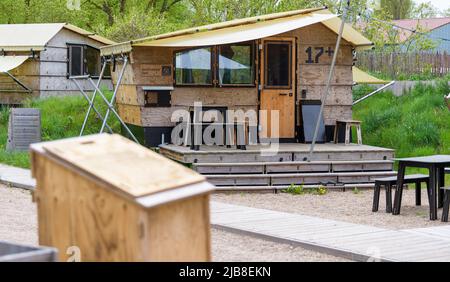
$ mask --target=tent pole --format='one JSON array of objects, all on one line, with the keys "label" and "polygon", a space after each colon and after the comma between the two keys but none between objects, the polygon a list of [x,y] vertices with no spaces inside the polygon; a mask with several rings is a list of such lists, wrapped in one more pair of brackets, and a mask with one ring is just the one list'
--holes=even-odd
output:
[{"label": "tent pole", "polygon": [[353,106],[357,104],[374,95],[387,88],[395,83],[397,81],[391,81],[391,82],[381,87],[359,99],[353,103]]},{"label": "tent pole", "polygon": [[[83,136],[84,131],[88,121],[90,114],[95,102],[95,100],[97,93],[97,89],[95,89],[92,97],[89,101],[89,107],[87,112],[80,132],[80,136]],[[99,87],[101,82],[103,78],[104,72],[106,68],[107,63],[106,60],[103,64],[101,72],[97,83],[97,87]],[[109,128],[110,130],[111,132],[111,128]]]},{"label": "tent pole", "polygon": [[347,14],[350,7],[350,0],[347,0],[347,4],[344,8],[342,16],[342,22],[340,27],[339,32],[333,57],[331,65],[325,92],[322,96],[321,103],[320,111],[317,120],[313,139],[310,148],[309,158],[308,161],[310,162],[312,159],[316,142],[317,140],[320,124],[322,120],[323,113],[325,102],[330,91],[331,82],[334,75],[335,67],[342,37],[345,25]]},{"label": "tent pole", "polygon": [[[111,99],[111,103],[108,103],[108,106],[110,105],[109,104],[113,104],[115,101],[118,91],[124,75],[128,64],[128,57],[125,56],[124,59],[123,67],[119,75],[116,87],[115,87],[112,98]],[[104,131],[105,126],[109,117],[111,111],[111,107],[109,107],[107,111],[105,115],[105,119],[103,125],[102,125],[100,133],[103,133]],[[105,97],[102,95],[101,95],[103,99]],[[132,133],[133,137],[135,136]],[[106,98],[105,101],[106,102],[107,102]],[[101,94],[102,94],[102,92],[100,92]]]},{"label": "tent pole", "polygon": [[33,91],[19,80],[10,73],[11,72],[6,71],[5,73],[19,85],[28,92],[30,93],[34,92]]},{"label": "tent pole", "polygon": [[[102,121],[103,123],[104,119],[104,118],[100,113],[93,103],[95,102],[90,103],[92,102],[91,101],[88,95],[83,89],[76,79],[74,78],[72,78],[73,81],[78,88],[79,88],[80,92],[85,98],[89,103],[92,108],[96,114],[98,118],[100,118]],[[108,129],[112,134],[113,132],[110,126],[108,124],[107,127]]]}]

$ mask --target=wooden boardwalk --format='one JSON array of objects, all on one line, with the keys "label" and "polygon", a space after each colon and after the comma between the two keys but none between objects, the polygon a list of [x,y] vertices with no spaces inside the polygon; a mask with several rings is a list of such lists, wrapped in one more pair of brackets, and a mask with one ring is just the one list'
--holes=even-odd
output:
[{"label": "wooden boardwalk", "polygon": [[450,227],[440,227],[439,233],[441,237],[426,234],[430,228],[396,231],[380,228],[325,219],[301,215],[227,204],[216,202],[211,202],[211,217],[212,225],[223,230],[251,235],[275,241],[297,245],[310,249],[358,261],[450,261],[450,240],[442,237],[444,230],[450,235]]},{"label": "wooden boardwalk", "polygon": [[36,183],[34,179],[32,179],[30,170],[26,169],[18,168],[1,164],[0,165],[0,182],[14,187],[26,189],[34,189]]}]

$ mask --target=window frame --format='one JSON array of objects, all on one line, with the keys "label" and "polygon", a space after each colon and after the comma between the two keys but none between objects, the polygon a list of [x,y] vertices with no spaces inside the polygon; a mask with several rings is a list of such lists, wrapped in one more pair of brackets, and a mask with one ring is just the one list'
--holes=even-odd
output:
[{"label": "window frame", "polygon": [[[272,40],[268,41],[265,41],[263,46],[264,50],[264,82],[264,86],[263,84],[264,89],[292,89],[293,63],[293,50],[293,46],[292,42],[279,40]],[[289,80],[289,84],[286,86],[273,85],[269,85],[267,84],[268,80],[268,53],[267,46],[270,44],[284,44],[289,45],[289,59],[288,57],[289,63],[289,74],[288,76]]]},{"label": "window frame", "polygon": [[[215,69],[217,80],[217,85],[220,87],[234,87],[232,88],[241,87],[252,87],[250,88],[256,87],[256,64],[257,66],[256,59],[256,42],[254,41],[249,41],[245,42],[242,42],[234,43],[218,46],[216,56],[217,59],[216,70]],[[220,60],[221,48],[224,46],[250,46],[251,48],[250,61],[251,59],[252,76],[251,81],[253,81],[249,84],[222,84],[219,79],[220,75]]]},{"label": "window frame", "polygon": [[81,55],[80,68],[80,72],[79,76],[85,75],[84,68],[85,70],[85,61],[84,57],[85,53],[84,48],[85,48],[83,44],[69,43],[67,43],[67,77],[69,78],[75,75],[72,74],[72,61],[73,63],[72,56],[72,49],[73,47],[77,47],[81,48]]},{"label": "window frame", "polygon": [[[181,49],[173,51],[173,76],[174,86],[181,87],[214,87],[216,83],[215,65],[216,63],[215,59],[216,49],[214,46],[200,46],[202,47],[198,47],[183,49]],[[177,81],[177,67],[176,63],[177,53],[187,52],[202,49],[208,49],[208,47],[211,51],[210,52],[211,57],[210,61],[211,81],[211,83],[202,84],[192,83],[186,83],[178,84]]]},{"label": "window frame", "polygon": [[[71,69],[71,61],[72,63],[71,56],[71,48],[72,46],[81,47],[82,51],[81,58],[81,72],[82,72],[81,76],[88,75],[95,79],[99,79],[99,75],[92,75],[86,72],[88,68],[87,65],[88,63],[86,57],[87,59],[86,53],[88,48],[91,48],[99,52],[100,62],[100,71],[99,69],[100,73],[103,66],[103,59],[100,52],[100,48],[84,43],[76,43],[68,42],[67,44],[66,42],[67,48],[67,78],[70,78],[72,76]],[[110,75],[104,75],[103,78],[106,79],[111,79],[111,72],[110,70]],[[105,72],[107,71],[106,69]]]}]

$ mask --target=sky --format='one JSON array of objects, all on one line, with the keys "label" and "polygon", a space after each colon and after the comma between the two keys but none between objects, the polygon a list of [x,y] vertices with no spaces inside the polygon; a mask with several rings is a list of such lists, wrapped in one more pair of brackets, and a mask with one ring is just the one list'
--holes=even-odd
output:
[{"label": "sky", "polygon": [[433,6],[437,7],[440,10],[444,10],[450,8],[450,0],[413,0],[417,3],[431,2]]}]

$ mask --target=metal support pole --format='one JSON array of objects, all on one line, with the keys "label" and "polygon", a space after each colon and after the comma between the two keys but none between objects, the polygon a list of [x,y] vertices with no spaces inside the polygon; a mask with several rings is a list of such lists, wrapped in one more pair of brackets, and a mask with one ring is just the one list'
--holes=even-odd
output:
[{"label": "metal support pole", "polygon": [[[90,104],[83,123],[82,128],[80,132],[80,136],[83,136],[84,131],[88,121],[90,114],[95,102],[95,100],[97,93],[97,89],[95,89],[92,97],[89,101],[89,105]],[[103,64],[101,72],[99,78],[98,77],[97,87],[99,87],[101,82],[103,78],[104,72],[106,68],[107,64],[106,60]],[[112,134],[112,131],[110,127],[109,129]]]},{"label": "metal support pole", "polygon": [[311,161],[313,156],[315,146],[320,126],[321,120],[323,115],[324,105],[330,91],[331,83],[332,79],[334,75],[335,67],[342,37],[345,25],[347,14],[350,7],[350,0],[347,0],[347,4],[344,9],[342,16],[342,22],[339,31],[335,49],[331,65],[325,92],[321,100],[321,105],[319,115],[317,120],[313,139],[311,144],[309,157],[308,161]]},{"label": "metal support pole", "polygon": [[[132,137],[135,142],[139,144],[139,142],[137,139],[126,124],[124,122],[121,118],[120,116],[114,108],[113,104],[109,102],[100,89],[97,89],[100,96],[107,105],[108,107],[108,112],[112,112],[117,118],[121,124],[126,130],[131,137]],[[94,87],[96,87],[95,83],[91,80],[93,79],[89,79],[89,80]],[[107,124],[105,122],[106,120],[106,116],[104,122],[106,127]]]},{"label": "metal support pole", "polygon": [[29,93],[31,93],[34,91],[28,87],[18,79],[9,72],[7,70],[5,73],[12,79],[20,86],[24,89]]},{"label": "metal support pole", "polygon": [[[116,96],[118,92],[119,87],[123,78],[126,68],[128,64],[128,57],[125,56],[124,59],[123,67],[118,78],[118,79],[113,95],[111,99],[111,103],[107,103],[109,105],[114,103]],[[109,107],[107,111],[106,113],[104,122],[101,128],[100,134],[101,133],[105,132],[104,131],[105,126],[109,117],[111,107]],[[106,103],[107,102],[107,100],[103,95],[100,91],[101,95],[104,99]]]},{"label": "metal support pole", "polygon": [[367,95],[359,99],[353,103],[353,106],[357,104],[374,95],[378,93],[392,85],[397,81],[391,81],[391,82],[383,86]]},{"label": "metal support pole", "polygon": [[[92,108],[96,114],[102,121],[103,123],[104,119],[104,118],[100,113],[95,106],[91,101],[89,97],[85,92],[76,79],[72,78],[72,79],[76,85],[79,89],[82,94],[89,103]],[[107,126],[108,130],[112,133],[113,132],[109,125]]]}]

